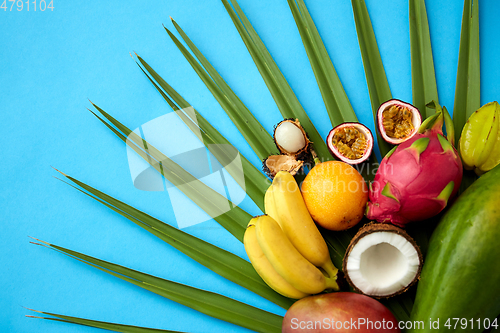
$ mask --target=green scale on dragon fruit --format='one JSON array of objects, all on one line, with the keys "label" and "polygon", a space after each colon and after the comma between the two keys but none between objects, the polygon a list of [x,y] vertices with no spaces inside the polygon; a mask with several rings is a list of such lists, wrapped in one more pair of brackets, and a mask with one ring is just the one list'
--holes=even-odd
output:
[{"label": "green scale on dragon fruit", "polygon": [[449,200],[455,196],[459,189],[463,173],[462,163],[457,151],[450,142],[443,134],[443,117],[445,120],[449,139],[453,132],[451,120],[446,110],[437,106],[437,113],[426,119],[419,129],[419,132],[407,141],[394,148],[383,158],[370,189],[369,200],[366,214],[369,219],[384,223],[390,223],[402,227],[411,222],[425,220],[438,214],[445,208]]}]

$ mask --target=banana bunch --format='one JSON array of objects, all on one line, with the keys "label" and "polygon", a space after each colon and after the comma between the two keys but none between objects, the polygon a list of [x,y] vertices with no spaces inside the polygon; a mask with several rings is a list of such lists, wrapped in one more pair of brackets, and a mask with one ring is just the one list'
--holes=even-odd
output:
[{"label": "banana bunch", "polygon": [[500,163],[500,105],[496,101],[484,105],[472,114],[464,126],[459,142],[459,147],[464,166],[468,170],[474,170],[476,174],[480,175],[490,170]]},{"label": "banana bunch", "polygon": [[244,236],[244,244],[248,257],[259,275],[274,290],[284,296],[295,299],[299,299],[312,294],[320,293],[326,289],[339,290],[337,279],[338,270],[331,261],[326,243],[308,212],[296,181],[292,175],[285,171],[279,171],[275,177],[264,198],[266,215],[254,217],[249,223]]}]

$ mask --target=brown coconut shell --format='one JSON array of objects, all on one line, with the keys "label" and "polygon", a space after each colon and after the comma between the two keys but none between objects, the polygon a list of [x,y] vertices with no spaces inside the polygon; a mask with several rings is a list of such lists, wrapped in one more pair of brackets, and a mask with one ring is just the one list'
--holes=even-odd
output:
[{"label": "brown coconut shell", "polygon": [[346,251],[343,261],[342,269],[346,279],[350,286],[358,293],[364,294],[361,290],[356,287],[350,278],[347,269],[347,259],[355,246],[363,237],[376,232],[392,232],[402,236],[406,239],[413,245],[417,252],[420,263],[415,277],[409,285],[392,294],[384,296],[367,295],[377,299],[383,299],[392,297],[404,293],[420,279],[421,272],[423,264],[423,257],[419,247],[412,237],[408,235],[406,231],[394,225],[386,223],[370,222],[363,226],[352,239]]},{"label": "brown coconut shell", "polygon": [[298,171],[303,167],[304,161],[298,160],[294,156],[286,155],[271,155],[263,161],[263,170],[272,180],[276,174],[280,171],[286,171],[293,175],[297,174]]}]

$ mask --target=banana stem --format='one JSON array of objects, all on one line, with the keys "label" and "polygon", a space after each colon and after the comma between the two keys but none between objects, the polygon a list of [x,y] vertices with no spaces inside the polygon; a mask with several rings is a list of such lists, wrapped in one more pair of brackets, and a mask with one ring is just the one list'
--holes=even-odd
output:
[{"label": "banana stem", "polygon": [[340,288],[337,282],[338,274],[338,270],[335,266],[331,260],[330,260],[324,264],[321,268],[325,271],[328,276],[326,277],[327,287],[327,288],[331,289],[335,291],[339,291],[341,289]]},{"label": "banana stem", "polygon": [[340,288],[336,280],[336,278],[326,278],[326,282],[327,288],[325,289],[330,289],[334,291],[339,291],[340,289]]},{"label": "banana stem", "polygon": [[332,261],[330,260],[323,265],[321,267],[327,274],[329,278],[337,278],[338,270],[334,265]]}]

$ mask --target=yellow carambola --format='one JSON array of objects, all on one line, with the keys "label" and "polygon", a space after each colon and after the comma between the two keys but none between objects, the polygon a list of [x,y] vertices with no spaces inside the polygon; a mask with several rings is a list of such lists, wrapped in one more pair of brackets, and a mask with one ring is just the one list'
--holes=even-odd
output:
[{"label": "yellow carambola", "polygon": [[476,174],[480,175],[490,170],[500,163],[500,105],[496,101],[484,105],[472,114],[464,126],[459,142],[459,147],[464,167],[469,170],[474,170]]}]

